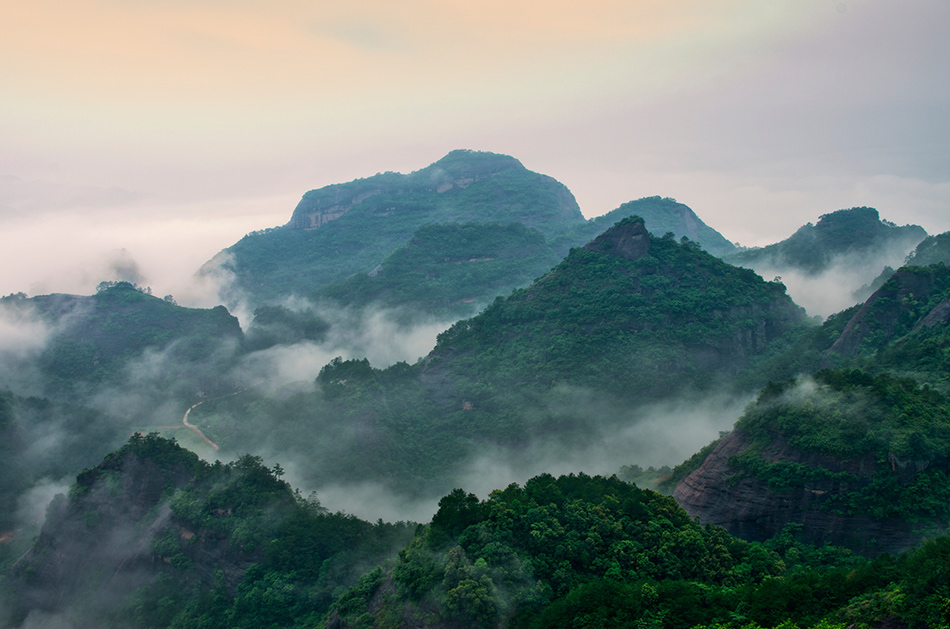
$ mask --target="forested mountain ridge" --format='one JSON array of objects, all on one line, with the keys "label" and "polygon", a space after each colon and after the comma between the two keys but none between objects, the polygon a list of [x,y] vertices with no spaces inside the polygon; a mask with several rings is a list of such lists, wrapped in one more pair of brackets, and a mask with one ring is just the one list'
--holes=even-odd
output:
[{"label": "forested mountain ridge", "polygon": [[[316,229],[340,217],[374,196],[381,195],[384,202],[372,201],[377,212],[394,213],[399,209],[395,206],[385,207],[394,195],[421,193],[433,193],[442,194],[461,191],[478,182],[498,176],[523,175],[529,172],[518,160],[510,156],[486,152],[455,150],[431,165],[407,175],[389,172],[343,184],[335,184],[306,192],[292,214],[288,227],[305,230]],[[561,219],[575,219],[569,209],[576,204],[565,188],[561,190]],[[541,218],[528,213],[512,215],[512,222],[520,222],[537,227],[542,227]],[[477,220],[477,208],[465,208],[463,216],[458,222]],[[542,226],[545,234],[557,233],[559,227],[556,223]],[[495,210],[483,205],[481,210],[488,214]]]},{"label": "forested mountain ridge", "polygon": [[579,618],[592,626],[742,629],[777,627],[840,629],[857,626],[881,626],[917,629],[946,627],[950,584],[940,576],[950,552],[949,538],[939,538],[896,558],[884,555],[873,562],[832,547],[817,548],[795,541],[792,527],[765,543],[747,542],[691,518],[672,499],[610,477],[545,474],[492,492],[483,501],[459,488],[444,496],[428,525],[371,524],[349,516],[326,512],[314,498],[304,499],[283,480],[280,465],[269,468],[257,457],[245,456],[229,464],[207,464],[167,439],[141,435],[78,476],[69,494],[53,500],[43,532],[4,580],[0,621],[3,626],[224,627],[369,627],[373,626],[546,628],[576,626]]},{"label": "forested mountain ridge", "polygon": [[305,193],[288,225],[250,234],[203,266],[201,273],[227,272],[234,275],[232,287],[257,304],[288,295],[317,296],[323,288],[346,279],[354,273],[368,273],[383,261],[392,251],[410,241],[416,229],[426,224],[481,222],[521,223],[551,237],[585,221],[572,194],[564,185],[547,176],[527,170],[514,157],[471,151],[454,151],[435,163],[411,174],[386,173],[344,184],[337,184]]},{"label": "forested mountain ridge", "polygon": [[925,266],[942,263],[946,265],[950,265],[950,232],[945,232],[940,234],[932,236],[928,236],[922,241],[917,246],[909,256],[905,262],[905,266]]},{"label": "forested mountain ridge", "polygon": [[788,297],[782,284],[766,281],[750,271],[729,266],[689,241],[651,237],[641,218],[629,216],[583,247],[572,251],[559,265],[528,288],[497,301],[475,318],[458,323],[441,335],[424,373],[452,371],[487,388],[506,382],[534,382],[546,386],[562,381],[600,389],[609,385],[611,392],[643,399],[669,394],[681,388],[709,386],[720,375],[737,373],[776,339],[804,322],[804,314]]},{"label": "forested mountain ridge", "polygon": [[417,316],[420,312],[432,316],[455,319],[474,315],[495,297],[528,284],[557,264],[560,258],[541,232],[520,223],[451,223],[426,225],[418,229],[407,244],[397,249],[369,273],[352,275],[348,280],[324,290],[323,295],[344,306],[406,309]]},{"label": "forested mountain ridge", "polygon": [[[928,236],[917,245],[904,261],[903,266],[927,266],[942,263],[950,266],[950,232],[945,232],[937,235]],[[872,282],[858,290],[855,294],[860,300],[864,300],[871,294],[882,286],[894,273],[894,268],[887,266]]]},{"label": "forested mountain ridge", "polygon": [[51,504],[41,535],[6,577],[0,608],[0,624],[17,626],[25,620],[40,624],[63,622],[73,626],[164,627],[185,620],[215,627],[314,626],[326,612],[336,590],[353,584],[363,571],[390,556],[413,534],[408,524],[371,524],[343,514],[327,512],[313,497],[303,498],[283,480],[280,465],[267,469],[260,458],[247,455],[227,464],[208,464],[173,442],[151,435],[137,435],[99,464],[79,474],[67,497],[60,494]]},{"label": "forested mountain ridge", "polygon": [[902,267],[862,304],[858,304],[830,317],[820,326],[802,330],[798,338],[790,339],[785,348],[758,359],[755,369],[770,380],[781,381],[822,368],[860,368],[874,374],[888,372],[901,377],[911,377],[920,382],[936,388],[945,394],[950,393],[950,364],[946,351],[950,344],[950,269],[942,263],[932,265]]},{"label": "forested mountain ridge", "polygon": [[[247,393],[201,405],[195,416],[213,440],[233,447],[265,440],[273,449],[303,458],[299,471],[318,484],[342,475],[352,480],[384,479],[394,490],[448,491],[455,476],[476,460],[484,448],[501,449],[508,456],[529,445],[533,434],[544,434],[553,444],[580,444],[616,429],[640,408],[656,401],[729,389],[733,378],[782,336],[804,325],[804,316],[778,283],[766,282],[751,271],[730,266],[691,243],[650,236],[639,218],[624,219],[585,248],[578,248],[528,288],[518,290],[440,335],[435,348],[421,362],[375,369],[365,360],[335,360],[323,368],[314,387],[284,397]],[[590,411],[604,402],[626,409],[622,414]],[[630,242],[638,243],[640,254],[627,249]]]},{"label": "forested mountain ridge", "polygon": [[848,547],[873,557],[882,552],[897,553],[920,543],[925,538],[946,533],[950,520],[950,399],[911,380],[845,370],[817,372],[814,378],[769,385],[736,424],[735,430],[720,441],[705,458],[699,457],[674,474],[681,478],[673,493],[679,503],[691,514],[746,539],[763,540],[776,535],[788,524],[800,525],[802,538],[815,544],[829,543]]},{"label": "forested mountain ridge", "polygon": [[46,394],[55,395],[63,390],[72,391],[84,384],[98,384],[115,379],[130,361],[142,356],[147,351],[170,352],[181,369],[190,369],[192,384],[197,387],[192,395],[203,386],[213,387],[219,372],[229,366],[224,355],[222,363],[209,366],[214,374],[204,369],[208,359],[220,350],[225,354],[233,353],[244,338],[239,322],[222,306],[206,309],[180,307],[169,298],[157,298],[127,282],[104,282],[93,296],[55,294],[30,297],[18,293],[0,299],[0,305],[25,320],[39,320],[49,336],[36,362],[46,379]]},{"label": "forested mountain ridge", "polygon": [[807,223],[788,238],[778,243],[728,254],[723,258],[729,263],[750,268],[773,271],[794,270],[810,275],[821,273],[839,261],[858,266],[878,259],[885,252],[899,264],[908,252],[927,236],[926,230],[917,225],[900,226],[885,220],[881,220],[877,210],[869,207],[858,207],[836,211],[822,215],[816,224]]},{"label": "forested mountain ridge", "polygon": [[[340,184],[334,184],[306,192],[286,225],[251,233],[213,258],[199,270],[199,275],[214,276],[222,281],[222,297],[229,306],[243,301],[255,306],[274,304],[293,295],[318,302],[324,299],[347,306],[406,307],[412,310],[458,317],[470,315],[494,297],[527,284],[566,255],[571,247],[582,245],[620,219],[636,213],[646,218],[654,236],[672,232],[677,239],[685,236],[716,256],[734,252],[735,246],[700,220],[690,208],[669,198],[651,197],[629,202],[601,217],[585,220],[568,188],[550,177],[529,171],[515,157],[457,149],[429,166],[406,175],[389,172]],[[407,252],[451,258],[462,258],[474,244],[457,238],[459,226],[476,223],[516,224],[542,233],[544,246],[535,243],[508,251],[509,263],[484,264],[461,273],[446,272],[417,257],[410,267]],[[440,233],[445,242],[435,243],[430,229],[439,225],[443,231],[454,225],[457,233]],[[506,282],[499,282],[499,268],[523,267]],[[458,294],[459,299],[439,296],[443,290]],[[475,254],[467,259],[483,260],[492,256]],[[422,240],[422,251],[414,249]]]},{"label": "forested mountain ridge", "polygon": [[704,223],[691,208],[673,199],[655,196],[643,198],[625,203],[604,215],[593,218],[556,239],[553,244],[566,254],[569,247],[582,245],[601,233],[618,221],[633,215],[641,217],[652,235],[661,237],[670,232],[678,240],[685,236],[689,240],[698,244],[706,251],[718,257],[734,252],[736,247],[717,231]]},{"label": "forested mountain ridge", "polygon": [[[435,165],[408,175],[390,173],[307,193],[289,225],[248,238],[279,255],[294,253],[289,239],[339,230],[320,255],[332,280],[315,287],[309,267],[289,263],[278,271],[309,286],[305,299],[261,306],[244,332],[226,309],[184,309],[125,284],[105,285],[94,297],[10,295],[2,305],[48,332],[0,382],[0,563],[8,567],[31,540],[24,507],[134,433],[131,443],[80,475],[69,496],[51,504],[46,528],[0,589],[15,594],[13,625],[110,623],[116,626],[462,626],[557,627],[585,619],[604,626],[761,627],[936,627],[947,624],[950,552],[946,530],[950,445],[950,276],[945,265],[903,267],[868,300],[818,323],[807,319],[777,278],[771,282],[709,254],[721,241],[685,206],[658,196],[625,204],[606,217],[578,222],[566,188],[506,156],[455,151]],[[341,336],[329,299],[346,308],[401,308],[455,319],[500,294],[488,308],[446,330],[423,360],[377,368],[354,351],[326,363]],[[602,475],[539,476],[477,498],[456,487],[526,479],[542,470],[597,472],[636,462],[648,449],[665,449],[670,464],[683,457],[696,433],[713,435],[740,415],[739,406],[766,385],[728,437],[698,453],[669,478],[689,514],[664,497]],[[361,504],[375,501],[426,509],[445,494],[430,525],[375,525],[326,510],[290,490],[282,464],[295,481]],[[824,215],[818,224],[835,238],[882,243],[876,224],[899,231],[867,207]],[[156,429],[190,440],[197,424],[227,456],[252,451],[230,463],[209,464],[146,431]],[[370,253],[333,256],[359,234],[388,238],[388,225],[397,235]],[[836,542],[868,555],[914,549],[870,562],[835,547],[812,548],[800,542]],[[937,236],[918,245],[919,262],[939,257],[944,242]],[[35,368],[47,399],[14,386]],[[855,253],[842,245],[827,257],[833,263]],[[720,521],[734,533],[763,543],[746,542],[708,524]],[[541,216],[551,221],[531,228],[522,219]],[[442,211],[456,214],[443,222],[428,220]]]}]

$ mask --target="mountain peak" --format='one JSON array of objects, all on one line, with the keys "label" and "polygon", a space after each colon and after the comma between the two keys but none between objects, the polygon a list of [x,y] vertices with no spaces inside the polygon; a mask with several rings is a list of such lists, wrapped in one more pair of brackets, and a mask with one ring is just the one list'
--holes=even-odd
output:
[{"label": "mountain peak", "polygon": [[453,179],[467,178],[478,179],[508,170],[524,170],[525,168],[517,158],[502,154],[464,149],[458,149],[450,152],[445,156],[417,173],[426,172],[434,175],[438,174]]},{"label": "mountain peak", "polygon": [[650,235],[645,226],[643,219],[636,216],[632,216],[618,222],[611,228],[583,247],[590,251],[606,253],[629,260],[635,260],[648,256],[651,244]]}]

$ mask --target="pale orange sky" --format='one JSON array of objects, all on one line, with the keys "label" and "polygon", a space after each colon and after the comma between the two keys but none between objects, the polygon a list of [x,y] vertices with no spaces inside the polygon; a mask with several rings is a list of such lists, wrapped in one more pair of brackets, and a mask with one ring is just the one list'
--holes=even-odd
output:
[{"label": "pale orange sky", "polygon": [[686,202],[709,224],[742,244],[765,244],[785,237],[803,223],[841,207],[870,204],[898,223],[917,222],[933,233],[950,229],[950,127],[947,118],[950,47],[942,33],[950,14],[944,0],[896,4],[872,0],[725,0],[560,2],[428,1],[301,2],[96,0],[0,2],[0,292],[89,291],[110,252],[125,247],[150,281],[173,292],[200,263],[248,231],[285,223],[302,192],[386,170],[406,172],[423,167],[456,147],[514,154],[529,168],[554,176],[573,190],[586,216],[598,215],[636,197],[658,194]]}]

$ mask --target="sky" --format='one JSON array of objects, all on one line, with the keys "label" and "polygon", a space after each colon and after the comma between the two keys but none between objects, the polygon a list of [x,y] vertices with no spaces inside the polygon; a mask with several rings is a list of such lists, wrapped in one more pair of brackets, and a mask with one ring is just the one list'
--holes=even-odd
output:
[{"label": "sky", "polygon": [[655,195],[672,197],[692,207],[704,221],[741,245],[766,245],[836,209],[868,205],[898,224],[917,223],[933,234],[950,230],[950,45],[944,31],[950,20],[947,0],[676,0],[511,1],[405,0],[399,3],[368,0],[263,3],[250,0],[33,0],[0,2],[0,293],[92,292],[98,282],[122,272],[187,305],[211,305],[189,278],[201,264],[248,232],[285,223],[304,191],[385,171],[412,172],[461,147],[515,155],[528,168],[554,177],[572,189],[586,217],[600,215],[631,199]]}]

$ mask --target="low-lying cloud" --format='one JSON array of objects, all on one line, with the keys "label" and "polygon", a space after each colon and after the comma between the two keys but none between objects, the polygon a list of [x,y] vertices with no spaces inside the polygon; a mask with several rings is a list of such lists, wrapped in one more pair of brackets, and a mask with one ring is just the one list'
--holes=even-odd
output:
[{"label": "low-lying cloud", "polygon": [[779,277],[794,301],[805,309],[809,315],[824,318],[854,305],[860,301],[859,291],[879,276],[885,266],[899,268],[913,248],[898,244],[873,251],[836,256],[823,272],[812,274],[773,261],[752,265],[755,271],[767,280]]}]

